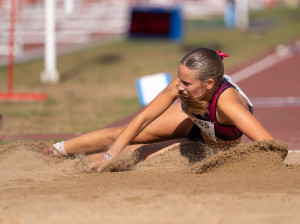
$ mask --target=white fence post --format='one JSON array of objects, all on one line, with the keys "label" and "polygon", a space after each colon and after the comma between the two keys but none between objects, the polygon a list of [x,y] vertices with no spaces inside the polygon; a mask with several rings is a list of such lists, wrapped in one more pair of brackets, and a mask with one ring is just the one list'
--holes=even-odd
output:
[{"label": "white fence post", "polygon": [[55,24],[55,14],[56,0],[45,0],[45,48],[44,57],[45,69],[41,74],[40,78],[43,83],[49,82],[53,83],[57,83],[59,80],[59,75],[56,66],[56,51]]}]

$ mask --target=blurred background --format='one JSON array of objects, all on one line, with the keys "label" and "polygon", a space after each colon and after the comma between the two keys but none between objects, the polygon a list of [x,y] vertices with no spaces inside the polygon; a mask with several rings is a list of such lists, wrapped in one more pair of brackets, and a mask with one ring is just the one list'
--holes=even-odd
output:
[{"label": "blurred background", "polygon": [[[254,24],[250,24],[248,12],[286,6],[292,8],[298,8],[300,0],[201,0],[93,0],[52,0],[55,7],[54,11],[56,44],[59,46],[59,53],[100,41],[111,41],[114,39],[127,37],[130,32],[157,32],[166,33],[169,28],[169,23],[165,21],[171,12],[172,8],[180,8],[180,16],[185,21],[190,21],[200,19],[205,20],[217,16],[223,16],[224,24],[229,28],[249,29]],[[8,63],[6,55],[9,53],[9,44],[11,9],[14,3],[15,19],[15,55],[16,61],[23,61],[41,57],[45,40],[45,20],[47,8],[46,4],[47,0],[0,0],[0,65]],[[142,27],[136,27],[137,31],[133,26],[139,21],[144,26],[142,31]],[[152,27],[145,25],[147,19],[152,23]],[[214,28],[214,24],[210,24],[206,28]],[[245,14],[239,17],[238,12]],[[166,27],[161,27],[164,22]],[[182,30],[182,37],[184,34],[184,30]],[[247,5],[245,9],[243,3]],[[140,12],[141,15],[136,15]]]},{"label": "blurred background", "polygon": [[[135,82],[139,77],[166,71],[175,78],[180,59],[189,51],[198,47],[208,47],[230,53],[230,58],[225,61],[226,70],[228,74],[247,64],[258,59],[275,50],[280,45],[290,43],[300,38],[300,0],[151,0],[0,0],[0,93],[7,93],[13,74],[13,93],[44,93],[48,96],[46,100],[38,101],[11,101],[3,100],[0,104],[1,124],[0,135],[68,133],[82,133],[104,127],[141,109],[138,100]],[[45,73],[51,76],[51,72],[58,78],[54,80],[42,78]]]}]

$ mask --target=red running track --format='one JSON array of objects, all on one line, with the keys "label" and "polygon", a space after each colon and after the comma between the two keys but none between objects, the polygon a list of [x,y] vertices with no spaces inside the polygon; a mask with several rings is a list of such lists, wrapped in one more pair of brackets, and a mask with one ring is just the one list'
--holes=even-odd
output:
[{"label": "red running track", "polygon": [[[300,54],[296,53],[281,59],[279,62],[270,67],[258,72],[247,78],[239,82],[238,83],[241,88],[251,100],[255,107],[254,114],[256,117],[266,128],[270,132],[274,138],[284,141],[290,145],[290,150],[300,150],[300,90],[299,86],[300,82]],[[247,137],[243,137],[243,142],[248,142]]]}]

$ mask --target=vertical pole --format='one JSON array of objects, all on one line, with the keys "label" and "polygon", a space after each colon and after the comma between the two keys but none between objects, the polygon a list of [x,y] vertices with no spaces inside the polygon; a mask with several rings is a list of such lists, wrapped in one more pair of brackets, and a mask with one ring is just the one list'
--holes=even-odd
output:
[{"label": "vertical pole", "polygon": [[9,76],[8,85],[8,94],[12,94],[13,92],[13,86],[14,60],[14,48],[15,30],[15,12],[16,8],[15,4],[15,0],[11,0],[10,3],[10,26],[9,45],[9,71],[8,78]]},{"label": "vertical pole", "polygon": [[44,57],[45,69],[41,74],[40,78],[43,83],[49,82],[56,83],[59,81],[59,75],[56,68],[56,49],[55,28],[55,12],[56,0],[45,0],[45,48]]},{"label": "vertical pole", "polygon": [[248,2],[248,0],[236,0],[236,11],[237,15],[236,16],[237,28],[241,30],[246,31],[248,29],[249,23]]}]

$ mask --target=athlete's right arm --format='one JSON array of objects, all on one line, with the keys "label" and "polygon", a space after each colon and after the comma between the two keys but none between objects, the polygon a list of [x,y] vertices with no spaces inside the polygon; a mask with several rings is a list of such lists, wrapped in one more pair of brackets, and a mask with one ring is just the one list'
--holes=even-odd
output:
[{"label": "athlete's right arm", "polygon": [[[171,82],[164,90],[160,92],[150,104],[146,106],[144,110],[140,113],[132,120],[121,134],[114,143],[108,151],[108,152],[112,157],[116,157],[122,152],[126,145],[138,135],[146,127],[154,120],[158,117],[165,111],[169,108],[178,97],[178,92],[177,85],[179,84],[179,80],[176,76]],[[101,168],[97,171],[102,172]]]}]

